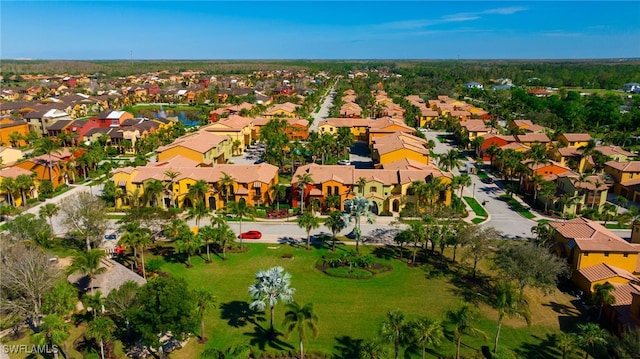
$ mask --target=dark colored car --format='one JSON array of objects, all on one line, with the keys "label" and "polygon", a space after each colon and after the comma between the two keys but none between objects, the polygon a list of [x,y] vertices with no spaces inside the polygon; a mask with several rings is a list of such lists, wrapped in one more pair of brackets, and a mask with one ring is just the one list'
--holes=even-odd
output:
[{"label": "dark colored car", "polygon": [[239,238],[246,239],[260,239],[262,236],[261,232],[255,230],[251,230],[240,234],[239,237]]},{"label": "dark colored car", "polygon": [[494,180],[492,178],[488,177],[481,180],[484,183],[489,184],[494,183]]}]

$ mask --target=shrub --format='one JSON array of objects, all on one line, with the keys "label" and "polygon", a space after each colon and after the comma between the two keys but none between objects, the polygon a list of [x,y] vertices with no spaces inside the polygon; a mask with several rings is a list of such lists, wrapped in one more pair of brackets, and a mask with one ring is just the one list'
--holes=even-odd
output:
[{"label": "shrub", "polygon": [[161,268],[164,263],[164,259],[154,258],[149,260],[148,260],[145,267],[146,271],[151,272],[158,272]]},{"label": "shrub", "polygon": [[344,266],[342,267],[329,268],[325,270],[325,273],[332,276],[344,278],[365,279],[373,277],[373,273],[367,270],[362,269],[358,268],[351,268]]},{"label": "shrub", "polygon": [[256,216],[261,218],[265,218],[267,214],[267,211],[264,209],[257,209],[256,212]]},{"label": "shrub", "polygon": [[282,255],[282,258],[285,259],[292,259],[294,258],[293,254],[289,253],[286,253]]},{"label": "shrub", "polygon": [[379,216],[382,216],[389,217],[393,215],[392,212],[388,211],[384,211],[380,213]]}]

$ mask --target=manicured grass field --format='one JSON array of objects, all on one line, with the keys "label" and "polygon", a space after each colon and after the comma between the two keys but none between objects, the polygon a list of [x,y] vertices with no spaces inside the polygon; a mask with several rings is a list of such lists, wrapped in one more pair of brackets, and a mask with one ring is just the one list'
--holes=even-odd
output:
[{"label": "manicured grass field", "polygon": [[486,211],[475,198],[471,197],[464,197],[465,200],[469,205],[475,213],[478,216],[482,217],[486,217],[489,215]]},{"label": "manicured grass field", "polygon": [[515,199],[511,197],[508,195],[503,195],[499,197],[509,204],[512,208],[514,210],[519,214],[524,217],[530,219],[535,218],[535,215],[533,214],[528,210],[519,202]]},{"label": "manicured grass field", "polygon": [[[372,279],[359,280],[330,277],[317,270],[314,264],[327,249],[304,250],[287,245],[247,244],[248,252],[228,255],[227,262],[217,258],[209,265],[200,258],[194,258],[194,267],[189,269],[179,262],[168,262],[161,269],[174,275],[185,278],[192,288],[209,290],[217,296],[217,309],[212,310],[206,321],[207,336],[211,339],[205,346],[192,339],[179,353],[180,358],[197,358],[207,345],[222,348],[240,344],[250,344],[255,350],[273,353],[293,352],[297,351],[297,337],[295,333],[288,339],[283,336],[274,341],[266,341],[263,335],[268,326],[268,316],[255,313],[248,308],[250,298],[247,289],[254,281],[254,272],[280,265],[292,275],[292,287],[296,288],[294,299],[302,304],[312,302],[319,319],[319,336],[305,345],[307,351],[348,358],[344,351],[346,346],[354,345],[354,340],[376,337],[387,310],[401,309],[409,319],[424,315],[436,318],[443,318],[444,313],[465,301],[491,294],[491,290],[466,278],[467,270],[452,265],[450,270],[437,270],[430,266],[410,267],[405,262],[394,259],[378,259],[394,267],[392,271],[376,275]],[[529,295],[533,316],[532,326],[527,327],[521,319],[506,319],[501,336],[501,346],[514,351],[519,357],[536,358],[555,357],[559,355],[549,343],[550,338],[559,330],[560,317],[556,309],[561,307],[569,321],[575,314],[569,301],[571,297],[556,291],[548,297],[533,291]],[[487,338],[463,337],[462,354],[468,357],[477,356],[483,345],[491,346],[496,324],[497,312],[486,305],[479,305],[484,318],[477,325],[486,332]],[[452,356],[455,349],[449,332],[444,343],[432,353],[437,356]],[[363,251],[388,257],[391,251],[387,248],[361,247]],[[277,304],[275,329],[282,330],[284,305]],[[282,254],[292,254],[295,259],[284,259]],[[458,260],[465,254],[459,249]]]},{"label": "manicured grass field", "polygon": [[479,179],[483,180],[489,178],[489,177],[484,171],[480,170],[477,171],[477,177],[478,175]]}]

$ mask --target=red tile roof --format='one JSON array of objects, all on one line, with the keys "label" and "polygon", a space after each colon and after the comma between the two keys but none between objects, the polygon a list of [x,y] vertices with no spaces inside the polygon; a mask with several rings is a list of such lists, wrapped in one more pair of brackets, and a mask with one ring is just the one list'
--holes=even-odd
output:
[{"label": "red tile roof", "polygon": [[596,222],[582,218],[576,218],[571,220],[563,222],[550,222],[550,226],[554,228],[557,232],[565,238],[574,240],[582,252],[617,252],[640,253],[640,248],[633,246],[600,224]]}]

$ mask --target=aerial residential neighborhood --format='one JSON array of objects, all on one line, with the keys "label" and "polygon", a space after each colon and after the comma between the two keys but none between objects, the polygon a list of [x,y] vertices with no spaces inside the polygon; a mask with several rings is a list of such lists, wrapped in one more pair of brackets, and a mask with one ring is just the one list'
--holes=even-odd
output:
[{"label": "aerial residential neighborhood", "polygon": [[[625,137],[527,119],[526,110],[503,112],[485,104],[500,91],[467,84],[452,93],[431,96],[420,91],[407,95],[398,91],[399,77],[383,66],[375,71],[339,72],[254,71],[244,76],[209,75],[202,71],[165,72],[119,77],[68,74],[3,78],[2,126],[2,163],[0,189],[5,238],[12,241],[34,235],[56,265],[73,265],[89,254],[97,256],[90,287],[77,281],[90,269],[70,270],[66,282],[109,303],[128,279],[143,286],[175,271],[190,273],[228,266],[263,247],[282,257],[318,261],[314,269],[329,279],[359,283],[360,272],[344,271],[339,263],[329,264],[335,249],[374,262],[356,265],[373,282],[388,274],[370,269],[380,265],[388,271],[398,264],[468,277],[470,288],[489,290],[489,277],[498,275],[514,285],[512,294],[529,298],[537,292],[553,293],[553,300],[564,301],[577,320],[600,323],[619,338],[634,328],[640,308],[640,225],[638,213],[640,169],[633,134]],[[202,348],[190,338],[199,334],[188,332],[158,342],[171,356],[188,357]],[[141,341],[119,349],[108,347],[105,356],[145,357],[153,346]],[[509,267],[521,255],[547,262],[537,273]],[[547,297],[538,297],[519,309],[544,315]],[[514,85],[510,92],[525,91],[523,101],[548,101],[546,96]],[[637,97],[625,97],[621,89],[608,94],[637,107]],[[475,303],[481,311],[491,313],[495,299]],[[637,110],[617,115],[621,120],[638,122]],[[374,260],[381,247],[390,251],[391,258]],[[502,106],[518,107],[515,92]],[[272,350],[247,348],[257,358]],[[68,241],[85,237],[74,252]],[[581,96],[582,106],[591,106],[590,97]],[[308,343],[320,356],[325,351]],[[82,299],[81,310],[92,310]],[[550,325],[531,319],[540,328]]]},{"label": "aerial residential neighborhood", "polygon": [[0,359],[232,358],[249,359],[602,358],[623,359],[640,357],[640,55],[638,51],[640,3],[484,2],[66,2],[53,0],[44,2],[2,2],[0,60]]}]

